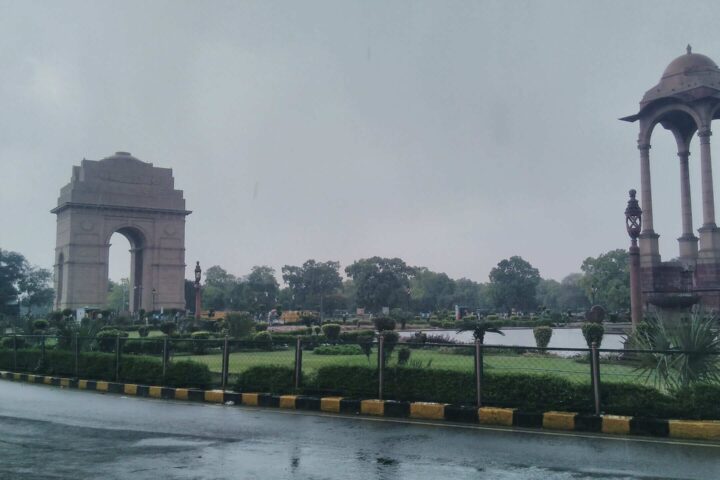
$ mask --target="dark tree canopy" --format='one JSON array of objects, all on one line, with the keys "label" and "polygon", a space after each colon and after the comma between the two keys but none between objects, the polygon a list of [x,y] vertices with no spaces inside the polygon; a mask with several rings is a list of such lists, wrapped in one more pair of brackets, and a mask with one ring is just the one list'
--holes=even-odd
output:
[{"label": "dark tree canopy", "polygon": [[54,296],[54,291],[51,285],[52,281],[52,274],[50,270],[30,265],[22,254],[0,249],[0,313],[14,315],[19,313],[18,306],[23,304],[27,309],[29,315],[35,306],[46,306],[52,304]]},{"label": "dark tree canopy", "polygon": [[[313,259],[309,259],[300,266],[285,265],[282,269],[282,275],[284,282],[288,284],[291,293],[297,305],[307,309],[312,308],[327,310],[329,306],[325,304],[325,299],[339,290],[342,286],[342,280],[339,273],[340,263],[335,261],[317,262]],[[339,303],[334,301],[333,306]]]},{"label": "dark tree canopy", "polygon": [[357,305],[375,311],[385,307],[403,307],[407,305],[410,297],[410,278],[415,274],[415,269],[407,265],[400,258],[389,258],[373,257],[371,258],[358,260],[345,269],[346,274],[351,278],[356,288],[356,297]]},{"label": "dark tree canopy", "polygon": [[490,275],[489,293],[495,307],[502,309],[516,309],[526,312],[536,309],[536,290],[541,278],[538,270],[520,256],[513,256],[498,263],[496,267],[491,270]]},{"label": "dark tree canopy", "polygon": [[584,288],[586,296],[592,304],[602,305],[605,309],[613,311],[629,309],[630,296],[629,285],[629,262],[628,251],[621,249],[616,249],[595,257],[588,257],[581,266],[584,276],[579,283]]}]

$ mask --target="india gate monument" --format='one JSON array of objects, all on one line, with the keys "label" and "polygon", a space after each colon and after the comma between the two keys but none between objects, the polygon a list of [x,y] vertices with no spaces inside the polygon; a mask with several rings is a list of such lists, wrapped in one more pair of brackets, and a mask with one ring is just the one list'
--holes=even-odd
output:
[{"label": "india gate monument", "polygon": [[57,217],[57,230],[55,260],[55,309],[100,307],[106,304],[108,288],[108,267],[110,239],[115,232],[125,235],[131,246],[131,257],[129,306],[131,311],[175,308],[184,310],[185,244],[185,217],[192,212],[186,210],[182,191],[174,188],[172,169],[155,167],[136,158],[126,151],[117,153],[98,161],[84,159],[79,166],[73,166],[71,181],[61,189],[57,205],[52,211]]},{"label": "india gate monument", "polygon": [[[640,262],[640,286],[643,306],[674,307],[686,306],[699,302],[709,310],[720,310],[720,232],[716,222],[710,138],[712,121],[720,117],[720,70],[715,62],[706,56],[694,53],[688,45],[686,53],[672,61],[663,73],[659,83],[646,92],[641,101],[639,112],[621,120],[639,123],[638,147],[640,156],[642,223],[642,230],[639,236]],[[650,152],[652,135],[657,125],[669,130],[676,141],[679,172],[682,235],[678,238],[679,253],[675,261],[662,261],[658,241],[659,235],[654,231]],[[692,216],[690,174],[690,143],[694,134],[698,137],[700,146],[699,159],[702,200],[702,221],[695,236],[695,221]]]}]

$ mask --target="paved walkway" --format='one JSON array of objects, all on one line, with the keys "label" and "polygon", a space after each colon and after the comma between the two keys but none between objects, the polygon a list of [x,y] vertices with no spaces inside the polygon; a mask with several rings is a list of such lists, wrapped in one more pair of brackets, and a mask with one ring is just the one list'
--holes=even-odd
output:
[{"label": "paved walkway", "polygon": [[374,419],[365,417],[346,418],[273,409],[269,410],[123,397],[28,384],[0,382],[0,478],[5,479],[204,479],[446,479],[714,479],[720,471],[720,445],[637,438],[625,438],[532,431]]}]

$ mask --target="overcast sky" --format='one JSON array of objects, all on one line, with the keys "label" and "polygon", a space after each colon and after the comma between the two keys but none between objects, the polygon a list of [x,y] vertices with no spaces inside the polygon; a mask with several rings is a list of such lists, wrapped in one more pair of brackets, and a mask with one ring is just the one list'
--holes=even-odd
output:
[{"label": "overcast sky", "polygon": [[[578,269],[584,258],[629,245],[622,218],[629,188],[640,186],[636,126],[617,119],[636,112],[643,93],[657,83],[665,66],[691,43],[695,51],[720,60],[720,2],[479,1],[475,2],[307,2],[55,1],[41,2],[0,0],[0,248],[22,252],[34,265],[53,266],[56,219],[49,211],[82,158],[100,159],[121,149],[157,166],[170,167],[192,213],[186,223],[188,277],[196,259],[206,268],[217,263],[239,276],[255,265],[299,264],[309,258],[340,261],[344,267],[355,259],[373,256],[401,257],[408,263],[483,282],[500,259],[519,254],[539,269],[542,277],[559,279]],[[678,163],[670,133],[657,128],[651,153],[656,227],[664,260],[676,257],[680,223]],[[111,256],[111,277],[128,276],[128,241],[115,234]],[[700,226],[699,148],[695,143],[690,161],[695,225]],[[720,167],[714,181],[720,186]]]}]

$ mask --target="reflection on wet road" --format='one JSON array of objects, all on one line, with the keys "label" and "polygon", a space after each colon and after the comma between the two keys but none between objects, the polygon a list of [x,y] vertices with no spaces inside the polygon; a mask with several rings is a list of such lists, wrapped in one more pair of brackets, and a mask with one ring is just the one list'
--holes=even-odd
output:
[{"label": "reflection on wet road", "polygon": [[265,479],[282,478],[305,479],[559,479],[714,479],[720,471],[720,446],[586,436],[571,436],[497,429],[464,428],[291,413],[277,410],[262,410],[123,397],[1,381],[0,390],[0,479],[68,479],[91,478],[116,479]]}]

